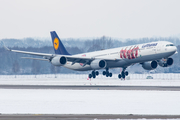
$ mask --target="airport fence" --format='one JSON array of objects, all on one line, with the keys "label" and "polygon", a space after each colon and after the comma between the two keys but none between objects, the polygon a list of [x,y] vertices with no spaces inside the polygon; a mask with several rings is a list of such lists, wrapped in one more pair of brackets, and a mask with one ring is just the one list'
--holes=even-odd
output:
[{"label": "airport fence", "polygon": [[[42,74],[38,75],[0,75],[0,79],[25,79],[23,78],[28,79],[41,79],[48,78],[46,79],[50,78],[65,79],[88,79],[88,75],[86,74]],[[128,80],[142,80],[146,79],[150,78],[148,79],[154,78],[152,79],[168,80],[180,80],[180,74],[170,73],[162,73],[160,74],[128,74],[130,75],[125,78]],[[109,79],[111,78],[109,78],[104,77],[106,76],[100,75],[96,78],[101,79]],[[111,79],[118,79],[118,74],[113,74],[112,78]],[[149,76],[151,77],[148,77]]]}]

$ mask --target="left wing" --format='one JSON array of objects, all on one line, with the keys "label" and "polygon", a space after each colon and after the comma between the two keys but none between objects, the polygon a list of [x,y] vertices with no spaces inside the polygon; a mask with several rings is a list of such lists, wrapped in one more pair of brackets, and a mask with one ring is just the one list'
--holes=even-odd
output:
[{"label": "left wing", "polygon": [[10,49],[5,46],[4,47],[5,49],[9,51],[20,53],[33,55],[47,57],[54,57],[56,55],[54,54],[47,54],[43,53],[31,52],[26,51],[12,50]]},{"label": "left wing", "polygon": [[[12,50],[8,48],[5,46],[4,47],[6,50],[18,53],[20,53],[32,55],[39,56],[43,57],[43,59],[38,58],[24,57],[21,58],[30,59],[38,60],[51,61],[54,57],[59,56],[63,56],[67,58],[67,61],[72,62],[72,65],[76,63],[81,63],[85,64],[82,66],[88,65],[86,64],[90,65],[91,62],[96,59],[100,59],[102,58],[87,57],[69,55],[49,54],[44,53],[30,52],[26,51]],[[122,59],[117,59],[103,58],[103,60],[108,61],[119,61]]]}]

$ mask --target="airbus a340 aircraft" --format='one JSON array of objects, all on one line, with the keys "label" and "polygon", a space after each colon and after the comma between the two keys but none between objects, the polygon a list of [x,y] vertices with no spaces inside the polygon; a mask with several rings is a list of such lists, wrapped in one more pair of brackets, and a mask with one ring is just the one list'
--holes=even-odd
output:
[{"label": "airbus a340 aircraft", "polygon": [[172,56],[177,50],[176,46],[173,45],[173,43],[165,41],[161,41],[134,45],[122,47],[98,51],[85,53],[73,55],[69,54],[62,43],[55,31],[52,31],[51,34],[53,45],[55,52],[55,54],[50,54],[31,52],[15,50],[12,50],[4,46],[7,50],[14,52],[28,54],[33,55],[40,56],[44,57],[42,59],[38,58],[35,58],[23,57],[27,59],[43,60],[48,61],[52,64],[56,66],[63,66],[70,69],[79,71],[83,71],[92,70],[88,77],[91,78],[95,78],[100,74],[97,70],[101,69],[105,69],[105,71],[103,71],[103,75],[107,77],[112,77],[112,73],[108,71],[111,68],[119,68],[119,67],[123,68],[121,73],[118,76],[118,78],[124,78],[125,80],[125,76],[128,76],[128,72],[126,70],[127,67],[133,65],[137,63],[141,64],[143,68],[147,70],[151,70],[156,69],[158,65],[162,67],[168,67],[172,65],[173,63],[173,59],[169,57]]}]

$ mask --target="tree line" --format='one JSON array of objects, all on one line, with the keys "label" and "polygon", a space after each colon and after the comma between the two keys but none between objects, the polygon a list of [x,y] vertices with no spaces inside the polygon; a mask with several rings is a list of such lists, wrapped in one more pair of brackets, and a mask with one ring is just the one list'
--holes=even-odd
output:
[{"label": "tree line", "polygon": [[[173,66],[168,68],[159,68],[154,72],[180,72],[180,54],[179,56],[180,50],[180,39],[178,38],[151,38],[131,39],[127,39],[123,41],[104,36],[101,36],[103,37],[93,39],[81,40],[74,39],[64,40],[62,41],[66,48],[69,53],[73,54],[77,54],[86,52],[90,52],[99,50],[113,48],[118,47],[143,43],[155,41],[163,41],[161,40],[173,42],[178,48],[179,53],[173,56],[173,58],[175,61]],[[28,59],[23,59],[20,57],[38,57],[36,56],[29,55],[23,54],[10,52],[5,50],[1,45],[0,47],[0,73],[1,75],[12,74],[16,75],[17,74],[46,74],[67,73],[74,73],[78,74],[82,72],[80,72],[75,71],[67,69],[63,67],[56,67],[52,65],[49,62],[45,61],[40,61]],[[54,54],[54,51],[51,40],[47,41],[35,40],[31,38],[32,42],[38,43],[39,44],[35,47],[31,46],[25,46],[30,42],[29,38],[28,41],[24,40],[18,40],[10,39],[12,40],[7,39],[1,40],[8,46],[9,41],[11,44],[10,48],[12,49],[26,51],[38,52],[45,53]],[[133,73],[141,73],[145,72],[142,68],[142,67],[137,65],[137,66],[132,67],[129,71]],[[116,69],[112,70],[116,73],[117,73],[120,71]],[[46,46],[42,46],[44,42]],[[87,73],[89,72],[84,72],[82,73]],[[13,45],[12,43],[14,43],[14,47]],[[138,66],[138,70],[137,72],[137,68]]]}]

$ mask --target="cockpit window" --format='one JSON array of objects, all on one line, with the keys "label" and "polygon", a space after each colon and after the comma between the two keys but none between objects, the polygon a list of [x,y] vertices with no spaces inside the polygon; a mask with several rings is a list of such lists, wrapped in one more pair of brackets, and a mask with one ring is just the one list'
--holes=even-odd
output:
[{"label": "cockpit window", "polygon": [[166,47],[171,46],[175,46],[172,44],[167,44]]}]

